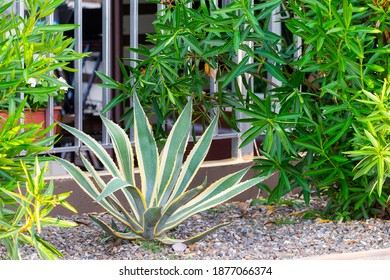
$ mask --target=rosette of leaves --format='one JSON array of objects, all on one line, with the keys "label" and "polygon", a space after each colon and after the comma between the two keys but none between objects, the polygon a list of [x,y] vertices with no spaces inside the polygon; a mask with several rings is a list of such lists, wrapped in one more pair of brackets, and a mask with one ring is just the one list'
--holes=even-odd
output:
[{"label": "rosette of leaves", "polygon": [[[263,177],[240,182],[249,169],[247,168],[222,178],[206,188],[204,185],[189,189],[189,185],[197,172],[207,153],[211,143],[218,118],[214,118],[210,125],[195,145],[183,163],[183,159],[191,129],[192,102],[188,102],[171,131],[164,147],[159,154],[151,127],[136,95],[134,95],[134,143],[140,176],[140,187],[135,180],[134,157],[132,145],[125,131],[116,124],[102,116],[103,121],[111,138],[118,163],[117,166],[104,148],[88,135],[64,124],[59,125],[77,137],[98,157],[112,177],[108,183],[104,182],[92,165],[82,154],[80,156],[86,168],[92,176],[93,180],[84,172],[73,164],[61,158],[56,159],[73,177],[78,184],[89,196],[95,200],[114,217],[127,227],[129,231],[121,232],[115,230],[115,226],[111,226],[91,215],[92,220],[102,227],[105,232],[116,238],[132,240],[138,239],[145,240],[155,240],[168,244],[182,242],[188,244],[195,242],[226,224],[219,225],[191,238],[184,240],[177,240],[169,238],[165,233],[191,216],[222,203],[230,199],[262,181]],[[117,198],[116,192],[122,192],[130,209],[126,209],[123,203]]]}]

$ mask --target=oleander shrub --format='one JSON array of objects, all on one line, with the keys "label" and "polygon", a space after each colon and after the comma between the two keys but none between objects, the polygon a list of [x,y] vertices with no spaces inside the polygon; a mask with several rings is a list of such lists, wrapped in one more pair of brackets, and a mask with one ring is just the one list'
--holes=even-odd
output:
[{"label": "oleander shrub", "polygon": [[288,1],[287,8],[291,16],[284,21],[286,26],[293,36],[302,38],[302,44],[296,47],[302,50],[302,56],[285,58],[286,65],[281,64],[276,65],[284,77],[280,86],[265,94],[266,98],[259,98],[255,94],[251,94],[251,100],[245,109],[239,109],[249,117],[243,120],[252,123],[252,128],[244,134],[245,145],[263,133],[264,139],[260,152],[263,157],[257,161],[256,169],[262,174],[268,174],[278,170],[279,181],[275,189],[263,185],[263,189],[269,193],[268,202],[275,202],[295,188],[300,188],[307,204],[313,192],[328,199],[327,204],[321,215],[338,220],[358,219],[388,216],[389,178],[388,82],[389,70],[389,3],[385,1],[340,1],[307,0],[303,1]]},{"label": "oleander shrub", "polygon": [[53,145],[56,136],[46,137],[46,135],[53,126],[44,129],[41,124],[23,124],[22,120],[26,100],[17,106],[10,102],[7,119],[0,119],[0,243],[6,247],[7,255],[0,258],[13,259],[21,259],[20,250],[21,245],[29,244],[34,247],[39,257],[43,259],[52,259],[63,256],[56,248],[44,240],[40,235],[43,227],[50,226],[75,226],[75,223],[50,217],[50,213],[53,208],[60,205],[72,211],[77,212],[66,200],[70,193],[54,194],[55,187],[53,182],[47,183],[44,178],[48,169],[47,165],[50,157],[38,155],[42,152],[48,151]]},{"label": "oleander shrub", "polygon": [[66,90],[69,86],[63,79],[59,79],[57,71],[76,71],[70,66],[71,62],[81,58],[86,55],[78,53],[73,49],[75,39],[66,37],[63,32],[78,28],[73,24],[49,24],[46,18],[53,14],[56,8],[66,0],[20,0],[24,5],[24,16],[17,15],[12,7],[16,1],[2,0],[0,6],[0,109],[7,110],[10,100],[19,100],[22,92],[27,99],[27,106],[34,110],[45,108],[50,98],[57,102],[64,100]]}]

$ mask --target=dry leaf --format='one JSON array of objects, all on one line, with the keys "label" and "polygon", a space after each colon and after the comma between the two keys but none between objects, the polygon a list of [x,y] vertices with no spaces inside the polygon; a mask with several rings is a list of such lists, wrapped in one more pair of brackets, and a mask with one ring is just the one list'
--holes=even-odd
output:
[{"label": "dry leaf", "polygon": [[295,212],[290,215],[293,216],[298,216],[298,217],[302,216],[308,212],[306,211],[301,211],[299,212]]},{"label": "dry leaf", "polygon": [[255,218],[262,217],[262,214],[257,212],[257,213],[252,214],[251,217],[252,218],[257,219]]},{"label": "dry leaf", "polygon": [[199,244],[190,244],[189,246],[188,244],[188,248],[191,252],[192,251],[198,250],[197,249],[199,246]]},{"label": "dry leaf", "polygon": [[275,209],[274,210],[274,206],[267,206],[267,209],[266,216],[268,216],[272,214],[273,214]]},{"label": "dry leaf", "polygon": [[208,63],[205,63],[204,68],[206,74],[210,77],[216,79],[216,70],[211,67],[210,66]]},{"label": "dry leaf", "polygon": [[265,225],[266,226],[274,225],[275,223],[276,222],[270,220],[266,222]]},{"label": "dry leaf", "polygon": [[196,220],[201,220],[202,218],[202,216],[198,214],[194,214],[192,217]]},{"label": "dry leaf", "polygon": [[244,202],[234,202],[235,205],[239,207],[238,208],[243,212],[246,212],[249,208],[249,204]]},{"label": "dry leaf", "polygon": [[331,222],[331,220],[325,219],[318,219],[317,222],[321,224],[322,223],[327,223]]}]

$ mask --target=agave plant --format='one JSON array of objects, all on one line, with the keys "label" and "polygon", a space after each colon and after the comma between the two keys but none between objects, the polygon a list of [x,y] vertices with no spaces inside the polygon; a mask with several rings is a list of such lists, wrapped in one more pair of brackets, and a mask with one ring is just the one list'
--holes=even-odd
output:
[{"label": "agave plant", "polygon": [[[173,127],[160,154],[150,125],[144,111],[139,102],[138,98],[134,95],[134,143],[140,177],[140,187],[135,179],[134,157],[132,145],[125,131],[116,124],[101,115],[101,117],[112,140],[113,146],[117,161],[117,166],[104,148],[91,137],[80,131],[64,124],[59,124],[65,129],[81,140],[100,160],[112,177],[108,183],[104,182],[92,165],[81,153],[80,156],[85,167],[92,177],[73,164],[61,158],[56,159],[67,171],[87,194],[96,201],[114,217],[124,224],[128,228],[120,233],[115,225],[111,226],[95,217],[90,216],[106,233],[116,238],[132,240],[138,239],[149,240],[156,240],[168,244],[182,242],[188,244],[195,242],[226,224],[219,225],[206,231],[201,234],[185,240],[178,240],[170,238],[166,235],[167,231],[175,227],[186,219],[195,214],[208,209],[228,200],[265,179],[261,178],[252,179],[239,183],[249,168],[231,174],[215,182],[206,188],[204,184],[189,190],[189,185],[200,167],[209,149],[217,121],[217,117],[213,119],[210,125],[195,145],[183,164],[183,158],[190,133],[192,104],[189,102]],[[122,192],[130,209],[129,212],[116,196],[116,192]]]}]

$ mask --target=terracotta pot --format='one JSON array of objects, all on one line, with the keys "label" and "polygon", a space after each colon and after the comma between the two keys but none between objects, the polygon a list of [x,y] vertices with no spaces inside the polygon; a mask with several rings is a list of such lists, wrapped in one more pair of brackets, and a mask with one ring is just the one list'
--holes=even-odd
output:
[{"label": "terracotta pot", "polygon": [[[38,124],[43,123],[45,128],[47,127],[46,122],[46,110],[44,109],[40,109],[37,111],[30,111],[29,109],[25,109],[25,123],[33,123]],[[63,108],[60,106],[55,106],[54,109],[54,113],[53,115],[54,121],[59,121],[61,120],[61,116],[60,112]],[[4,118],[8,118],[8,113],[6,112],[0,112],[0,116]],[[56,125],[54,129],[54,130],[55,135],[59,130]]]}]

